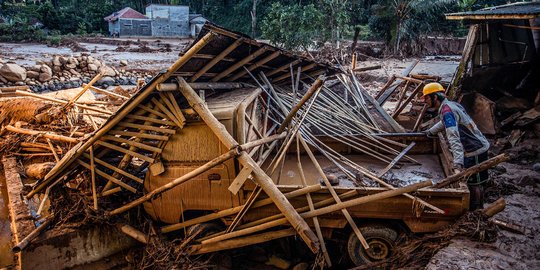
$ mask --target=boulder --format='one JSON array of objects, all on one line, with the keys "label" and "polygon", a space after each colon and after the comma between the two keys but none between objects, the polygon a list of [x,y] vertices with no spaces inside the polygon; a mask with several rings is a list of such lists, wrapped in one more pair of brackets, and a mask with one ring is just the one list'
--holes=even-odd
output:
[{"label": "boulder", "polygon": [[60,56],[57,55],[53,57],[52,62],[53,66],[58,66],[59,68],[62,64]]},{"label": "boulder", "polygon": [[63,56],[59,57],[59,60],[61,64],[64,64],[68,62],[68,58],[66,57]]},{"label": "boulder", "polygon": [[88,64],[87,68],[88,68],[89,71],[97,71],[98,69],[98,67],[94,64]]},{"label": "boulder", "polygon": [[0,75],[0,82],[5,83],[9,82],[8,81],[7,79]]},{"label": "boulder", "polygon": [[104,65],[100,67],[100,72],[101,72],[103,76],[107,76],[112,77],[116,76],[116,71],[112,68]]},{"label": "boulder", "polygon": [[34,65],[30,67],[27,67],[27,72],[30,71],[35,71],[39,73],[40,71],[41,65]]},{"label": "boulder", "polygon": [[30,70],[31,71],[27,71],[27,77],[32,79],[36,79],[39,78],[40,73],[36,71]]},{"label": "boulder", "polygon": [[53,73],[51,68],[49,66],[45,65],[41,65],[40,70],[41,73],[45,73],[51,75],[51,77]]},{"label": "boulder", "polygon": [[80,76],[80,73],[73,69],[70,69],[69,72],[74,75],[79,76]]},{"label": "boulder", "polygon": [[101,78],[97,83],[101,85],[104,84],[113,85],[115,83],[115,79],[111,77],[107,76],[105,76]]},{"label": "boulder", "polygon": [[65,68],[68,69],[74,69],[78,66],[74,63],[67,63],[66,65],[65,63]]},{"label": "boulder", "polygon": [[22,67],[16,64],[4,64],[0,69],[0,75],[7,79],[8,81],[15,82],[20,82],[25,80],[26,78],[26,70]]},{"label": "boulder", "polygon": [[120,60],[120,66],[127,66],[128,64],[127,60]]},{"label": "boulder", "polygon": [[50,74],[44,73],[40,73],[38,78],[40,82],[46,82],[52,79],[52,75]]}]

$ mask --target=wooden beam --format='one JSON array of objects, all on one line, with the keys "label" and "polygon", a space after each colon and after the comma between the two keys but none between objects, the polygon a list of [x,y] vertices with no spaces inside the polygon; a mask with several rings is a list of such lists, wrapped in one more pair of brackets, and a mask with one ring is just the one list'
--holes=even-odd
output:
[{"label": "wooden beam", "polygon": [[296,115],[296,114],[305,103],[306,102],[323,86],[325,78],[323,78],[319,77],[313,84],[310,88],[302,98],[291,110],[285,118],[285,120],[283,121],[278,129],[277,133],[281,133],[282,132],[287,128],[289,124]]},{"label": "wooden beam", "polygon": [[[248,88],[254,86],[246,83],[226,82],[193,82],[188,84],[194,89],[199,90],[209,89],[214,90],[223,89],[227,90],[231,89]],[[161,83],[157,88],[158,91],[163,92],[174,91],[178,91],[178,83]]]},{"label": "wooden beam", "polygon": [[175,116],[175,115],[160,102],[155,98],[153,98],[152,97],[151,102],[158,107],[160,110],[166,114],[168,119],[174,122],[175,122],[178,127],[182,127],[183,125]]},{"label": "wooden beam", "polygon": [[[115,178],[100,170],[96,168],[95,167],[95,172],[98,176],[99,175],[107,180],[112,182],[125,189],[133,193],[136,193],[136,189],[128,185],[120,180]],[[82,166],[89,170],[91,170],[91,165],[77,158],[77,162]]]},{"label": "wooden beam", "polygon": [[[255,63],[247,68],[247,70],[252,71],[257,68],[272,60],[280,55],[281,53],[280,51],[276,51],[271,54],[260,60]],[[242,70],[227,80],[230,82],[234,81],[238,79],[247,74],[247,71],[245,70]]]},{"label": "wooden beam", "polygon": [[221,61],[230,53],[240,45],[244,42],[244,38],[240,38],[238,39],[219,54],[216,56],[208,63],[190,78],[190,82],[194,82],[216,64]]},{"label": "wooden beam", "polygon": [[268,50],[266,46],[261,46],[258,50],[231,66],[217,75],[211,79],[212,82],[216,82],[220,80],[236,70],[247,63],[253,60]]},{"label": "wooden beam", "polygon": [[71,99],[66,103],[64,107],[67,107],[72,105],[96,82],[104,75],[100,72],[101,73],[96,74],[94,78],[87,84],[84,86],[82,90],[78,93]]},{"label": "wooden beam", "polygon": [[266,74],[267,77],[271,77],[271,76],[283,71],[289,68],[290,65],[295,66],[295,65],[300,63],[302,61],[298,59],[283,65],[267,73]]},{"label": "wooden beam", "polygon": [[[288,78],[291,76],[291,73],[287,73],[275,78],[271,78],[272,82],[275,83]],[[312,63],[301,67],[301,73],[303,73],[308,70],[312,69],[317,66],[317,63]],[[267,75],[267,77],[271,76],[272,75]]]},{"label": "wooden beam", "polygon": [[483,15],[479,14],[462,14],[464,15],[456,14],[449,14],[445,15],[446,19],[449,20],[478,20],[482,21],[489,20],[507,20],[530,19],[534,19],[539,17],[540,15],[539,13],[535,13],[531,14],[487,14]]},{"label": "wooden beam", "polygon": [[464,76],[467,70],[468,63],[470,62],[474,54],[478,39],[479,39],[481,27],[484,27],[484,25],[474,24],[469,27],[469,31],[465,45],[462,53],[462,57],[458,66],[453,76],[452,80],[447,89],[446,93],[449,99],[453,100],[458,98],[460,93],[461,83]]},{"label": "wooden beam", "polygon": [[148,117],[136,115],[127,115],[126,118],[131,119],[137,120],[146,121],[162,125],[176,126],[177,125],[173,122],[168,120],[162,120],[155,118]]},{"label": "wooden beam", "polygon": [[132,137],[148,139],[164,141],[168,141],[169,137],[164,135],[158,135],[145,133],[135,132],[116,130],[110,130],[108,134],[115,135],[127,136]]},{"label": "wooden beam", "polygon": [[[49,101],[61,104],[66,104],[69,102],[67,101],[53,98],[42,95],[31,93],[24,91],[16,90],[17,95],[28,96],[44,100],[48,100]],[[113,114],[111,112],[107,110],[97,108],[92,106],[88,106],[81,104],[76,103],[77,107],[91,111],[93,111],[109,115]]]},{"label": "wooden beam", "polygon": [[149,161],[147,162],[152,163],[154,162],[154,159],[139,153],[132,151],[129,150],[119,146],[105,142],[100,140],[100,141],[95,142],[100,145],[122,153],[127,154],[145,161]]},{"label": "wooden beam", "polygon": [[143,130],[153,131],[166,134],[175,134],[176,132],[176,130],[172,129],[168,129],[163,127],[159,127],[148,125],[144,125],[129,123],[121,122],[117,125],[121,127],[133,128]]},{"label": "wooden beam", "polygon": [[[127,100],[131,97],[125,97],[127,96],[120,95],[113,92],[96,87],[91,85],[90,88],[92,90],[106,95],[121,99],[126,100]],[[87,86],[88,85],[83,83],[83,86]]]},{"label": "wooden beam", "polygon": [[[160,117],[162,119],[169,119],[169,117],[165,114],[158,111],[147,106],[141,104],[140,103],[138,107],[156,116]],[[129,114],[125,116],[128,117],[126,116],[131,115]]]},{"label": "wooden beam", "polygon": [[[95,163],[96,163],[105,167],[120,174],[129,178],[137,182],[142,184],[143,182],[143,180],[131,174],[112,165],[106,162],[95,157],[94,158]],[[90,157],[88,154],[84,153],[83,156],[90,159]]]},{"label": "wooden beam", "polygon": [[117,142],[126,144],[130,146],[133,146],[137,148],[153,152],[159,153],[163,152],[161,148],[152,146],[139,142],[133,140],[129,140],[119,137],[107,135],[103,136],[103,139]]}]

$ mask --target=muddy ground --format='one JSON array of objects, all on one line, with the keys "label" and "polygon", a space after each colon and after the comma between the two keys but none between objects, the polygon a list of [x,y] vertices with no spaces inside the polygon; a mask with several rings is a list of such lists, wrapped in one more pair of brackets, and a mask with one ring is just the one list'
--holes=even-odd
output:
[{"label": "muddy ground", "polygon": [[[523,226],[527,232],[523,235],[501,230],[495,243],[482,243],[464,239],[454,239],[450,245],[436,252],[427,266],[427,269],[540,269],[540,238],[539,234],[540,230],[540,185],[540,173],[533,170],[533,165],[540,162],[540,139],[523,141],[509,151],[514,157],[513,161],[497,166],[492,175],[493,182],[488,191],[488,202],[494,201],[501,196],[506,199],[507,207],[496,218]],[[155,71],[169,67],[177,58],[179,53],[192,41],[185,39],[149,40],[111,39],[102,38],[81,40],[78,47],[51,47],[41,44],[22,44],[0,43],[0,58],[6,61],[11,61],[23,65],[32,65],[36,62],[56,54],[67,56],[77,55],[82,50],[112,66],[118,66],[121,59],[129,62],[127,69]],[[414,59],[384,59],[370,58],[359,63],[357,67],[377,65],[383,65],[381,69],[365,72],[360,75],[362,84],[373,94],[377,92],[392,74],[400,74]],[[441,76],[443,82],[449,82],[459,61],[459,56],[449,56],[447,57],[423,57],[412,73],[436,75]],[[0,195],[0,243],[0,262],[0,268],[11,264],[11,255],[7,254],[10,246],[4,241],[9,238],[9,223],[4,203]],[[253,267],[261,268],[261,264],[254,262]],[[276,269],[268,265],[268,269]]]},{"label": "muddy ground", "polygon": [[515,147],[504,151],[512,156],[512,161],[500,164],[491,171],[492,182],[487,190],[487,199],[490,203],[500,197],[504,198],[507,204],[504,211],[495,216],[495,218],[521,226],[526,234],[513,233],[506,230],[500,230],[496,242],[492,243],[481,243],[463,239],[454,239],[450,245],[435,254],[426,268],[430,270],[441,269],[540,269],[540,223],[540,172],[534,170],[533,166],[538,166],[540,161],[540,140],[536,138],[523,141]]}]

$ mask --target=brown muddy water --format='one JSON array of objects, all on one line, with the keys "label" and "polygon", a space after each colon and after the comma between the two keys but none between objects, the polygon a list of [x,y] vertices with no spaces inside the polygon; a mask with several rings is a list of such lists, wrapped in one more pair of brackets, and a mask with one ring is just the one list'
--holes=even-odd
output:
[{"label": "brown muddy water", "polygon": [[11,252],[12,244],[11,232],[9,216],[8,202],[6,185],[5,178],[3,171],[0,175],[0,268],[7,267],[13,264],[13,253]]}]

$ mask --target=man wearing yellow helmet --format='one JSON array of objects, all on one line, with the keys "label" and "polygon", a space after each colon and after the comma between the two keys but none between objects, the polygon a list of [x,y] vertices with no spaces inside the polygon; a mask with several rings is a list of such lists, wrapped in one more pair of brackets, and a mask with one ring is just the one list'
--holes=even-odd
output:
[{"label": "man wearing yellow helmet", "polygon": [[[458,173],[464,168],[468,168],[488,159],[487,152],[489,146],[489,142],[481,132],[462,106],[458,103],[450,101],[446,98],[445,91],[442,85],[438,83],[427,83],[423,89],[423,98],[428,107],[437,110],[440,120],[432,127],[426,131],[428,137],[434,135],[444,130],[453,156],[454,173]],[[484,186],[488,179],[488,171],[483,171],[470,177],[467,182],[470,192],[470,209],[473,210],[483,208]]]}]

